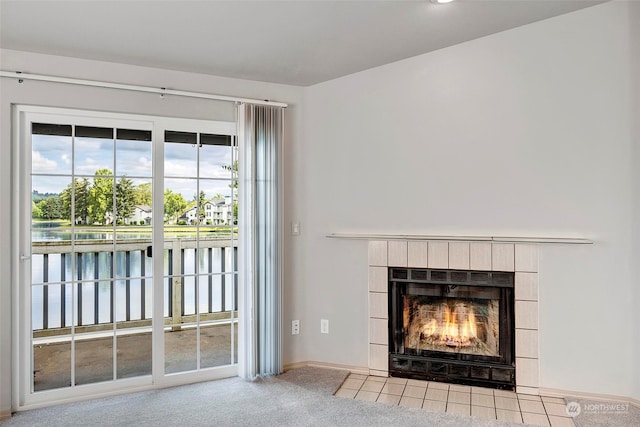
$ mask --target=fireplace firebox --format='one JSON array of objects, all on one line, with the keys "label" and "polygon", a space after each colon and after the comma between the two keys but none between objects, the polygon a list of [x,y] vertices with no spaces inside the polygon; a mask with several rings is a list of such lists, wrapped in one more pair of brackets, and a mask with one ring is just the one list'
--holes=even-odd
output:
[{"label": "fireplace firebox", "polygon": [[394,268],[389,268],[389,373],[393,376],[513,390],[515,386],[514,311],[514,273],[500,272]]}]

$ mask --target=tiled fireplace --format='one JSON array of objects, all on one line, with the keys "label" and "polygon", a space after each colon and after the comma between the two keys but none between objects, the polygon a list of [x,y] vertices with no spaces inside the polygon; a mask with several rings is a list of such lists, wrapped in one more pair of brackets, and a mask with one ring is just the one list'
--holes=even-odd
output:
[{"label": "tiled fireplace", "polygon": [[514,272],[513,290],[515,298],[514,310],[515,324],[515,352],[516,392],[537,395],[539,384],[538,335],[538,249],[535,244],[476,241],[408,240],[370,240],[368,253],[369,275],[369,374],[387,377],[389,373],[389,315],[388,311],[389,267],[396,267],[422,269],[435,269],[465,271],[481,271]]}]

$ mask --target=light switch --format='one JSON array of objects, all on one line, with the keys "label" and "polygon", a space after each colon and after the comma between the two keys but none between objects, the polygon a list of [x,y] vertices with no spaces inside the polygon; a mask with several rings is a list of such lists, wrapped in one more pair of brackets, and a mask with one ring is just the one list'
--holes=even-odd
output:
[{"label": "light switch", "polygon": [[291,223],[291,234],[294,235],[299,235],[300,233],[300,223],[296,221]]},{"label": "light switch", "polygon": [[329,320],[327,319],[321,319],[321,333],[326,334],[330,333],[329,332]]}]

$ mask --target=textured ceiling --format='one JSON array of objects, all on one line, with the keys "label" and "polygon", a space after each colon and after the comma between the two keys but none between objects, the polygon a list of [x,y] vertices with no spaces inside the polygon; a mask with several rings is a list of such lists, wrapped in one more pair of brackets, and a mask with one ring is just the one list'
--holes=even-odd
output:
[{"label": "textured ceiling", "polygon": [[2,1],[0,5],[0,48],[19,50],[255,80],[305,86],[328,80],[583,8],[602,2],[569,0],[461,1],[440,5],[425,1],[193,1],[182,0],[162,1],[85,0],[81,1]]}]

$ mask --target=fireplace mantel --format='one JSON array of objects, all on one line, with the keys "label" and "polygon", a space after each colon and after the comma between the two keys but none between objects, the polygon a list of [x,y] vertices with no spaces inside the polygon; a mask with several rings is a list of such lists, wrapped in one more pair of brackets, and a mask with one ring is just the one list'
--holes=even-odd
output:
[{"label": "fireplace mantel", "polygon": [[538,237],[516,236],[472,236],[450,235],[433,235],[411,234],[395,234],[373,233],[352,233],[346,232],[344,233],[332,233],[326,236],[329,238],[348,239],[363,240],[389,240],[450,241],[483,242],[508,243],[533,243],[556,244],[577,244],[581,245],[594,243],[594,241],[585,238],[565,237]]}]

